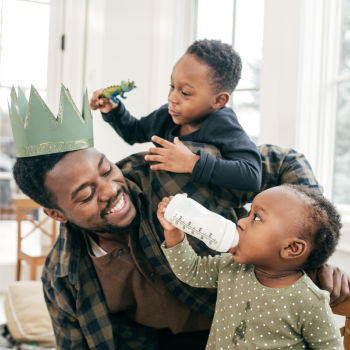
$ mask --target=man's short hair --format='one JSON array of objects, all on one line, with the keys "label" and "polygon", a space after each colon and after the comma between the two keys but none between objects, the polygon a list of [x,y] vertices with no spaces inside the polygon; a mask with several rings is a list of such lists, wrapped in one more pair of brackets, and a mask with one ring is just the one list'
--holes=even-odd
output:
[{"label": "man's short hair", "polygon": [[296,225],[300,231],[300,237],[311,243],[312,249],[306,262],[303,268],[316,269],[326,262],[335,250],[340,238],[340,231],[342,226],[340,215],[334,205],[328,200],[313,190],[303,185],[284,184],[282,187],[287,188],[299,197],[306,205],[307,210],[303,213],[303,217],[294,219],[299,221]]},{"label": "man's short hair", "polygon": [[234,91],[241,77],[242,65],[241,59],[238,53],[234,51],[231,45],[223,43],[219,40],[211,40],[206,39],[195,41],[192,45],[188,47],[186,54],[192,54],[196,56],[199,61],[209,66],[212,72],[211,76],[215,89],[219,92],[227,92],[230,94]]},{"label": "man's short hair", "polygon": [[45,183],[47,173],[54,168],[57,163],[63,159],[68,152],[61,152],[52,154],[29,157],[21,158],[17,158],[13,168],[13,172],[15,180],[21,191],[37,203],[46,208],[61,210],[57,204],[57,199],[54,193],[48,189]]}]

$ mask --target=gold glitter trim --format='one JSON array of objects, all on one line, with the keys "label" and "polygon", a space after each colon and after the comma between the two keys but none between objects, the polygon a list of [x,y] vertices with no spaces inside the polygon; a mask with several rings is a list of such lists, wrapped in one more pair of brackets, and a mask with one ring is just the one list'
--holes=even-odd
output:
[{"label": "gold glitter trim", "polygon": [[17,157],[29,157],[48,154],[63,152],[79,150],[93,147],[94,145],[93,138],[87,139],[75,141],[55,142],[51,142],[25,147],[19,152],[17,152]]}]

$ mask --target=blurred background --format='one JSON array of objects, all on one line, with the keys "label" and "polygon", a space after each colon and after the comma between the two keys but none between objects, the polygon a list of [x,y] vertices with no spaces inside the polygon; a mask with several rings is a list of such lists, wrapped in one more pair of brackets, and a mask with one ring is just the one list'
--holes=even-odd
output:
[{"label": "blurred background", "polygon": [[[18,192],[12,178],[12,166],[16,157],[7,106],[11,86],[20,86],[29,98],[30,85],[34,85],[55,115],[58,111],[60,84],[64,83],[69,89],[77,106],[81,106],[83,92],[86,86],[90,95],[97,89],[117,84],[123,79],[134,80],[138,88],[127,95],[126,106],[133,115],[139,117],[146,115],[167,102],[168,86],[173,65],[184,53],[187,47],[196,39],[219,39],[232,45],[241,55],[243,62],[242,78],[230,101],[243,127],[256,144],[268,143],[295,149],[305,154],[328,198],[334,201],[343,214],[343,240],[332,260],[349,271],[350,261],[350,0],[85,0],[0,0],[0,291],[15,278],[17,239],[17,225],[12,197]],[[94,116],[95,146],[115,162],[131,154],[148,149],[148,144],[130,146],[124,143],[96,112]],[[41,239],[39,234],[26,244],[40,244]]]}]

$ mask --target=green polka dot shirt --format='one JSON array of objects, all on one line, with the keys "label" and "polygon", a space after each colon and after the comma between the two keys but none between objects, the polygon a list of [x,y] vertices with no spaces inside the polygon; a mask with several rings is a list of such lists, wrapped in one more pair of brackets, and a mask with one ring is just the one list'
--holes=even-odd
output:
[{"label": "green polka dot shirt", "polygon": [[236,263],[230,254],[202,257],[198,256],[193,250],[185,237],[181,243],[171,248],[167,249],[164,242],[161,247],[173,271],[180,280],[194,287],[203,288],[218,288],[217,299],[214,317],[206,349],[224,350],[229,349],[245,349],[249,350],[264,349],[292,349],[296,350],[315,349],[343,349],[340,333],[332,314],[329,304],[329,294],[319,289],[306,274],[293,284],[285,288],[269,288],[262,285],[257,279],[254,272],[254,266]]}]

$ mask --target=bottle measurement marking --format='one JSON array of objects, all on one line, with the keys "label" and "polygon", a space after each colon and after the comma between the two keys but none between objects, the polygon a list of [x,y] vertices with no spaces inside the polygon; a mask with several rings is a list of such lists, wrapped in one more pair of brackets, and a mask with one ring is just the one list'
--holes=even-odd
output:
[{"label": "bottle measurement marking", "polygon": [[[209,244],[217,244],[217,240],[212,238],[211,237],[212,233],[211,233],[208,235],[200,230],[202,230],[202,228],[201,228],[198,230],[191,226],[190,227],[191,222],[190,220],[189,223],[184,222],[186,221],[181,220],[183,216],[177,217],[178,213],[176,213],[174,217],[175,223],[176,224],[180,223],[183,227],[183,230],[188,233],[192,234],[196,233],[197,235],[201,237],[201,239],[206,238],[209,242]],[[188,228],[190,232],[185,231],[185,228]]]}]

